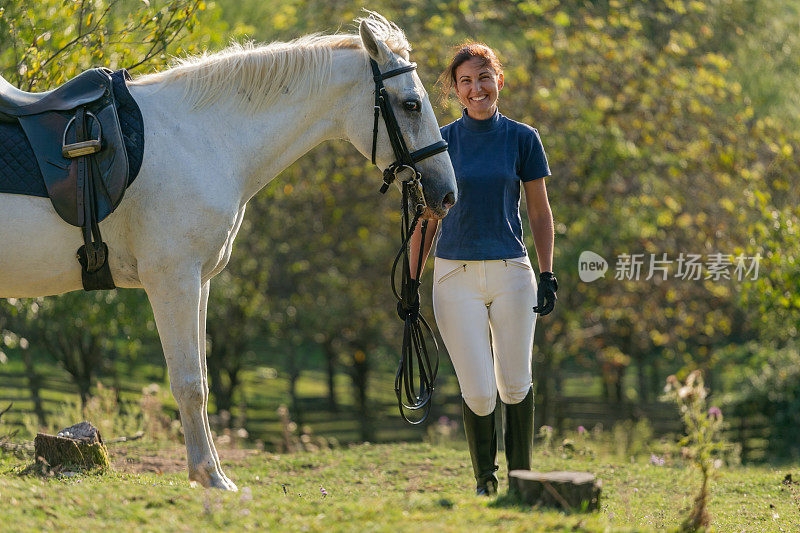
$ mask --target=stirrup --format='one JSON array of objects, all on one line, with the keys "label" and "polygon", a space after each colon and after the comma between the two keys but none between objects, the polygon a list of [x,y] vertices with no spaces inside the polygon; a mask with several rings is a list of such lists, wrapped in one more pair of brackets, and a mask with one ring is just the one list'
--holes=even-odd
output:
[{"label": "stirrup", "polygon": [[80,247],[77,253],[78,259],[81,266],[82,283],[85,291],[116,289],[110,270],[108,259],[108,249],[106,243],[103,242],[99,243],[89,243],[92,248],[96,246],[101,248],[102,254],[95,255],[96,260],[101,255],[104,262],[95,270],[91,271],[87,268],[88,264],[88,260],[85,244]]}]

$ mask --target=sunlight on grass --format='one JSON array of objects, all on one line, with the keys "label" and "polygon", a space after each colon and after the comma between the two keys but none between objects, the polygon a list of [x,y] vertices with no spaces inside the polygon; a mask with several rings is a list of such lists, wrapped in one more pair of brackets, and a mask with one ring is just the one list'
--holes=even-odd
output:
[{"label": "sunlight on grass", "polygon": [[[235,529],[242,530],[395,531],[412,527],[446,531],[482,530],[523,531],[567,530],[594,531],[652,531],[675,528],[683,517],[695,488],[691,469],[681,462],[659,466],[641,460],[619,461],[607,456],[567,456],[556,451],[536,450],[534,467],[541,470],[583,470],[595,472],[604,483],[600,512],[589,514],[569,514],[512,503],[505,497],[484,499],[473,496],[468,454],[463,447],[420,444],[363,445],[316,452],[277,455],[265,452],[221,450],[223,466],[241,490],[233,494],[188,487],[182,448],[159,448],[159,444],[137,442],[110,446],[116,471],[102,476],[78,475],[67,478],[20,477],[15,473],[26,461],[0,454],[0,496],[5,504],[0,511],[3,522],[31,530],[52,529],[70,518],[80,519],[84,528],[175,530]],[[716,531],[792,531],[800,527],[800,488],[781,482],[790,470],[764,467],[726,469],[716,484],[709,504]],[[132,466],[160,456],[163,473],[131,473]],[[501,471],[501,488],[507,487],[505,473]]]}]

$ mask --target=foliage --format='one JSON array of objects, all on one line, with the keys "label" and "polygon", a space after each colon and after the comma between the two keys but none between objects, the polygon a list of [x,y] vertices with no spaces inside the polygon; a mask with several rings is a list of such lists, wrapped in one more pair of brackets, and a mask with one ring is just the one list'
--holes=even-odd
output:
[{"label": "foliage", "polygon": [[141,413],[141,430],[144,437],[154,442],[175,441],[181,441],[182,437],[179,422],[176,417],[166,412],[165,407],[165,395],[169,392],[163,390],[158,384],[153,383],[143,388],[141,397],[138,402],[138,409]]},{"label": "foliage", "polygon": [[11,453],[18,457],[26,457],[29,450],[25,445],[15,442],[14,441],[20,429],[6,429],[6,424],[2,421],[2,417],[13,407],[13,402],[6,407],[1,409],[0,410],[0,454],[4,453]]},{"label": "foliage", "polygon": [[[740,213],[734,206],[745,204],[743,185],[732,160],[752,149],[738,142],[753,110],[742,104],[740,85],[728,79],[730,60],[714,51],[724,28],[720,14],[731,5],[692,3],[586,3],[516,2],[500,6],[480,0],[433,5],[411,2],[402,9],[388,3],[373,5],[408,31],[423,81],[435,79],[448,59],[445,50],[467,37],[477,37],[498,48],[506,65],[507,88],[501,93],[501,109],[512,118],[534,124],[542,133],[555,175],[549,184],[557,221],[556,258],[564,270],[560,310],[540,330],[540,378],[557,379],[561,362],[605,369],[608,398],[622,401],[625,371],[633,365],[638,371],[638,398],[652,398],[665,365],[713,365],[713,346],[728,341],[734,321],[745,322],[735,333],[746,339],[756,333],[738,307],[734,283],[699,281],[600,281],[591,285],[579,283],[572,268],[581,250],[594,249],[607,257],[624,253],[732,252],[748,242],[742,217],[759,218],[758,212]],[[328,261],[324,250],[332,243],[345,242],[353,226],[330,220],[319,209],[321,199],[347,212],[365,201],[354,179],[361,171],[345,146],[327,145],[287,171],[280,183],[299,174],[312,187],[301,187],[290,180],[285,199],[276,186],[269,216],[281,221],[281,244],[294,256],[305,253],[335,267],[351,257],[346,249]],[[306,306],[297,316],[314,313],[306,340],[326,329],[337,333],[339,320],[355,309],[381,310],[387,300],[385,290],[361,268],[344,286],[349,287],[357,280],[364,283],[342,300],[335,278],[314,286],[319,271],[312,268],[288,283],[296,300],[340,302],[340,307]],[[260,39],[286,38],[309,30],[333,29],[359,12],[353,3],[287,2],[272,10],[249,1],[230,8],[230,17],[272,22],[251,30]],[[356,222],[371,234],[395,207],[378,204],[375,211]],[[351,185],[338,190],[322,187],[342,169],[340,161],[348,163]],[[317,226],[331,235],[314,244],[307,242],[308,229]],[[391,350],[391,329],[376,337],[377,345]],[[460,111],[448,103],[442,114],[445,123]],[[734,113],[716,113],[733,101],[738,107]],[[543,392],[552,395],[557,384],[544,383]],[[284,226],[300,220],[299,232]],[[325,176],[325,168],[335,168],[334,176]],[[373,307],[370,295],[380,296]],[[276,307],[302,309],[293,304]],[[311,299],[299,294],[308,289]],[[244,227],[240,239],[248,238]]]},{"label": "foliage", "polygon": [[198,13],[206,9],[206,4],[201,0],[159,0],[152,2],[124,2],[120,0],[89,0],[78,2],[67,0],[41,0],[33,4],[5,3],[0,12],[0,57],[5,68],[11,72],[10,81],[17,86],[26,90],[43,90],[62,83],[82,70],[99,65],[121,68],[152,67],[166,62],[169,54],[178,54],[197,50],[198,45],[209,44],[209,34],[185,48],[179,45],[198,27]]},{"label": "foliage", "polygon": [[743,383],[733,402],[733,406],[735,414],[746,419],[756,417],[766,417],[774,434],[782,438],[769,439],[768,452],[770,458],[786,458],[797,459],[800,455],[800,353],[794,346],[776,350],[767,346],[754,352],[744,368]]}]

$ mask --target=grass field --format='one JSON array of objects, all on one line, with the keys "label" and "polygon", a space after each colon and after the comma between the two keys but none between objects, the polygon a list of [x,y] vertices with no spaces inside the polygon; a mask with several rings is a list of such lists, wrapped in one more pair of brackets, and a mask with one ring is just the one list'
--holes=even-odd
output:
[{"label": "grass field", "polygon": [[[111,445],[114,473],[44,478],[17,474],[29,460],[0,455],[0,529],[7,531],[36,531],[78,527],[82,530],[147,531],[265,530],[270,531],[628,531],[675,530],[690,505],[698,474],[680,462],[659,466],[646,463],[646,458],[632,462],[585,456],[567,458],[556,452],[535,451],[534,468],[542,470],[584,470],[596,473],[604,484],[600,511],[592,514],[569,514],[556,510],[535,509],[513,502],[504,494],[507,482],[501,467],[501,496],[489,499],[474,497],[468,455],[462,443],[434,446],[427,444],[365,444],[314,453],[279,455],[251,450],[221,450],[223,467],[241,490],[235,494],[190,487],[187,479],[183,448],[140,442]],[[723,470],[713,486],[710,508],[715,531],[800,531],[800,484],[783,483],[787,473],[800,480],[800,464],[786,467],[741,467]]]}]

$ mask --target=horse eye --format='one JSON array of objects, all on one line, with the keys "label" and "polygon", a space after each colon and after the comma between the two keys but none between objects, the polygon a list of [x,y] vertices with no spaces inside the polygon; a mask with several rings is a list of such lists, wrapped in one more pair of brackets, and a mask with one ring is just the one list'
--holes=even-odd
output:
[{"label": "horse eye", "polygon": [[421,103],[417,100],[408,100],[403,103],[404,108],[408,111],[420,111],[421,109]]}]

